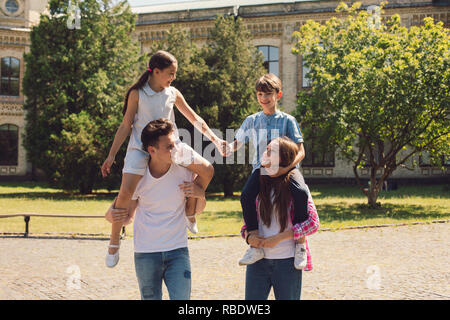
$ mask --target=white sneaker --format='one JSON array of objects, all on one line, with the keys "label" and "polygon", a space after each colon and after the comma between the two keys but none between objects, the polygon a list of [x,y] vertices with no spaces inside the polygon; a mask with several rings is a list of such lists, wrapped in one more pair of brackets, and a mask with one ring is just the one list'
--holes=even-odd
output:
[{"label": "white sneaker", "polygon": [[303,270],[306,266],[307,262],[307,258],[306,245],[304,244],[296,243],[295,253],[294,262],[294,267],[299,270]]},{"label": "white sneaker", "polygon": [[252,264],[263,258],[264,258],[264,252],[262,248],[256,248],[250,247],[246,252],[243,258],[239,261],[239,265],[244,266],[242,265],[247,265]]},{"label": "white sneaker", "polygon": [[194,222],[191,222],[187,216],[184,217],[186,217],[187,227],[190,232],[194,234],[197,234],[199,230],[198,230],[196,218]]},{"label": "white sneaker", "polygon": [[107,246],[110,248],[118,248],[118,250],[113,254],[109,254],[109,252],[107,253],[105,261],[107,267],[112,268],[116,266],[119,260],[119,254],[120,242],[119,245],[113,245],[111,244]]}]

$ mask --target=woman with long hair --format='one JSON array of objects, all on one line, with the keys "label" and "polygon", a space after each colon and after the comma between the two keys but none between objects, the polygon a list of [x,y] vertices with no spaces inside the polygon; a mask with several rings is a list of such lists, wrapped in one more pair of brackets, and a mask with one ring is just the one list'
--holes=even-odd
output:
[{"label": "woman with long hair", "polygon": [[259,233],[244,233],[247,243],[256,248],[262,248],[264,252],[264,258],[247,266],[246,275],[246,281],[245,298],[249,300],[266,300],[273,286],[275,298],[282,300],[300,300],[302,279],[302,270],[294,268],[294,259],[296,247],[296,240],[304,238],[304,247],[308,254],[308,264],[305,270],[311,270],[309,250],[305,236],[317,231],[319,224],[319,220],[307,185],[302,186],[308,191],[308,198],[307,202],[309,218],[300,225],[292,225],[293,213],[293,203],[289,185],[291,171],[286,174],[276,177],[279,168],[289,166],[294,160],[298,152],[298,147],[293,141],[286,137],[275,138],[270,142],[263,156],[262,164],[266,173],[260,175],[260,190],[256,202],[258,217]]}]

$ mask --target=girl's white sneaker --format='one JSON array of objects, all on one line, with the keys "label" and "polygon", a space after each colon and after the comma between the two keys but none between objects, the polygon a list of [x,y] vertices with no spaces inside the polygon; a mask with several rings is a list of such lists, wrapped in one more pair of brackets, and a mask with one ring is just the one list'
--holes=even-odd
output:
[{"label": "girl's white sneaker", "polygon": [[[197,234],[199,230],[198,230],[196,218],[194,222],[193,222],[186,216],[187,227],[190,232],[194,234]],[[195,215],[194,216],[195,218]]]},{"label": "girl's white sneaker", "polygon": [[107,267],[112,268],[116,266],[119,260],[119,254],[120,242],[119,245],[113,245],[111,244],[107,246],[110,248],[118,248],[118,250],[113,254],[109,254],[109,252],[107,253],[105,262]]}]

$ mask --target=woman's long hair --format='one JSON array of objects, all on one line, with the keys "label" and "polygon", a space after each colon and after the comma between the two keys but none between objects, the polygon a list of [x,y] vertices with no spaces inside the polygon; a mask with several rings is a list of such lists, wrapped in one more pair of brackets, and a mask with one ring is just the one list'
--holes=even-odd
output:
[{"label": "woman's long hair", "polygon": [[160,50],[151,56],[148,67],[151,71],[147,70],[143,73],[139,79],[128,91],[126,95],[123,107],[123,111],[122,112],[124,116],[127,109],[128,99],[131,91],[135,89],[139,89],[143,88],[148,79],[151,74],[153,74],[154,68],[157,68],[161,70],[165,69],[169,67],[174,63],[178,63],[176,59],[173,55],[168,52]]},{"label": "woman's long hair", "polygon": [[[271,218],[273,210],[274,210],[280,226],[280,232],[283,232],[287,228],[289,215],[288,208],[291,196],[289,184],[289,180],[292,170],[284,175],[274,178],[267,175],[260,175],[259,209],[261,221],[269,228],[271,224]],[[286,137],[281,137],[274,139],[279,141],[279,167],[286,167],[292,164],[298,153],[298,146],[290,139]],[[273,203],[272,200],[272,190],[273,192]]]}]

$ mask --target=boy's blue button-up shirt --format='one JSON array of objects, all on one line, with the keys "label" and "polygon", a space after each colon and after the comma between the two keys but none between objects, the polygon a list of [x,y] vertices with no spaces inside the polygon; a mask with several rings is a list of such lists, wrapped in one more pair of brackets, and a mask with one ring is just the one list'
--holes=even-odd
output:
[{"label": "boy's blue button-up shirt", "polygon": [[235,139],[239,142],[245,143],[250,141],[254,147],[253,167],[253,171],[261,167],[261,158],[271,140],[278,137],[287,136],[296,143],[303,143],[303,138],[297,121],[293,116],[278,110],[273,115],[266,115],[263,111],[249,116],[245,119],[235,136]]}]

